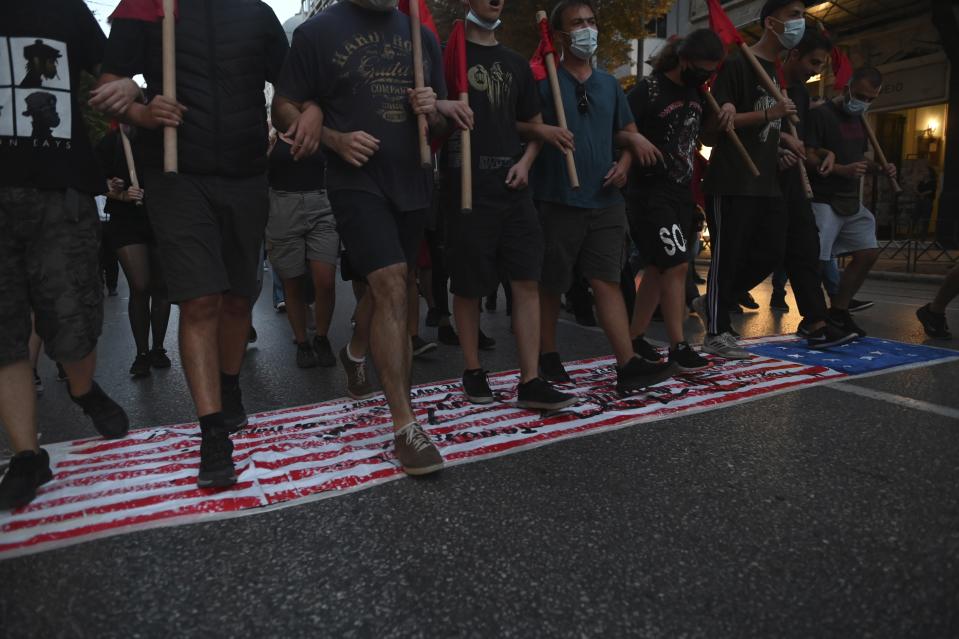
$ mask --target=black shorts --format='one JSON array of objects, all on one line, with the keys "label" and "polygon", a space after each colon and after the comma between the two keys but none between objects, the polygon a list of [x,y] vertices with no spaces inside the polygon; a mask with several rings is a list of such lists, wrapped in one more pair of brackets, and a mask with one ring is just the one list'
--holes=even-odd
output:
[{"label": "black shorts", "polygon": [[630,233],[644,264],[651,264],[663,270],[676,266],[688,261],[693,248],[691,240],[694,236],[696,205],[690,188],[673,185],[658,185],[631,192],[628,197]]},{"label": "black shorts", "polygon": [[540,281],[544,256],[544,241],[537,211],[531,198],[527,196],[510,201],[493,203],[474,201],[472,212],[464,214],[457,203],[446,208],[446,240],[447,264],[451,280],[451,291],[460,297],[477,298],[492,294],[500,283],[500,269],[512,281]]},{"label": "black shorts", "polygon": [[117,250],[125,246],[137,244],[153,245],[156,241],[145,210],[141,215],[112,215],[110,220],[103,224],[103,234],[104,240],[113,250]]},{"label": "black shorts", "polygon": [[153,170],[147,172],[144,187],[150,224],[155,234],[171,302],[178,302],[226,292],[253,299],[259,292],[264,233],[269,213],[268,187],[265,175],[239,178],[184,174],[171,174]]},{"label": "black shorts", "polygon": [[396,264],[415,265],[429,212],[425,209],[404,212],[399,210],[383,196],[359,190],[332,190],[329,195],[340,238],[347,252],[353,279],[364,278],[374,271]]}]

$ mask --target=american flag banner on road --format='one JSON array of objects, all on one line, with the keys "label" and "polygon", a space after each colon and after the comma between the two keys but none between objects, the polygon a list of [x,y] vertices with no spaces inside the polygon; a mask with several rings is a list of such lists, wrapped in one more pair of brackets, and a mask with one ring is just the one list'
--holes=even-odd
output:
[{"label": "american flag banner on road", "polygon": [[[0,514],[0,558],[36,552],[108,536],[160,527],[256,513],[339,495],[402,477],[403,472],[393,457],[391,423],[385,399],[380,395],[365,401],[340,400],[252,415],[249,426],[233,437],[239,482],[225,491],[196,488],[200,441],[196,424],[137,429],[121,440],[91,439],[48,445],[55,479],[40,488],[37,499],[23,509]],[[477,461],[562,440],[718,408],[861,373],[957,357],[956,352],[871,339],[836,351],[818,352],[799,347],[800,342],[776,337],[745,341],[754,358],[740,362],[717,360],[707,370],[679,375],[640,394],[621,398],[615,391],[614,362],[608,359],[583,360],[567,364],[580,403],[564,411],[548,415],[515,407],[516,371],[490,375],[490,384],[499,402],[484,406],[471,405],[462,394],[458,380],[431,384],[413,388],[414,409],[450,465]]]}]

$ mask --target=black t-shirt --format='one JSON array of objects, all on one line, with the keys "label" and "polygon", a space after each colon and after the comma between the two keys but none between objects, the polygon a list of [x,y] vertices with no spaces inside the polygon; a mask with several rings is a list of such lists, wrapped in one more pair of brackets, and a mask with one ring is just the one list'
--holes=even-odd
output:
[{"label": "black t-shirt", "polygon": [[[810,110],[810,95],[805,85],[796,83],[789,86],[787,90],[788,97],[795,103],[800,121],[795,127],[800,140],[805,141],[805,132]],[[807,199],[798,166],[796,166],[781,172],[780,176],[781,188],[788,205],[793,198]]]},{"label": "black t-shirt", "polygon": [[[861,117],[848,115],[832,100],[822,106],[811,110],[806,135],[805,144],[811,148],[831,150],[836,156],[835,164],[849,164],[861,161],[865,158],[865,152],[867,148],[867,138]],[[810,179],[816,201],[828,201],[830,195],[837,194],[850,196],[859,194],[859,178],[850,178],[842,177],[834,173],[824,178],[814,171],[810,171]]]},{"label": "black t-shirt", "polygon": [[87,133],[77,97],[81,69],[94,75],[103,55],[106,38],[87,6],[80,0],[31,0],[27,2],[10,0],[0,3],[0,167],[0,185],[58,189],[71,187],[86,193],[103,193],[105,185]]},{"label": "black t-shirt", "polygon": [[[757,177],[751,175],[728,136],[721,134],[712,152],[709,169],[704,182],[704,191],[711,194],[772,197],[780,195],[778,175],[778,153],[781,120],[773,120],[756,126],[737,128],[737,133],[761,174]],[[732,103],[736,108],[737,113],[762,112],[776,105],[776,100],[764,90],[751,65],[739,52],[728,57],[718,75],[711,91],[719,104]],[[778,85],[776,69],[774,63],[758,59],[774,84]]]},{"label": "black t-shirt", "polygon": [[652,167],[642,167],[634,163],[630,184],[631,191],[652,181],[661,183],[664,179],[676,185],[689,186],[693,176],[693,168],[702,121],[704,100],[698,89],[677,84],[662,73],[657,72],[649,76],[643,77],[627,96],[638,130],[663,153],[665,163]]},{"label": "black t-shirt", "polygon": [[[397,11],[378,11],[363,8],[348,0],[343,0],[316,15],[295,30],[290,53],[281,73],[277,88],[279,94],[297,102],[315,100],[324,111],[326,127],[342,132],[364,131],[380,141],[379,149],[362,168],[352,167],[335,154],[327,156],[327,183],[330,190],[359,190],[382,195],[403,211],[428,208],[432,193],[432,172],[420,166],[416,118],[410,106],[407,91],[413,87],[412,49],[409,17]],[[439,45],[434,35],[424,27],[422,31],[423,55],[426,83],[432,87],[441,99],[446,99]]]},{"label": "black t-shirt", "polygon": [[317,191],[325,189],[325,181],[326,163],[324,155],[320,152],[299,161],[294,161],[291,151],[291,146],[282,139],[277,139],[270,154],[269,161],[268,181],[271,188],[278,191],[297,192]]},{"label": "black t-shirt", "polygon": [[[123,180],[127,188],[131,185],[131,180],[119,133],[112,131],[106,134],[96,146],[96,151],[104,176],[104,181],[113,178],[119,178]],[[104,210],[113,218],[121,216],[138,215],[146,215],[146,210],[144,205],[137,206],[133,203],[120,201],[107,197],[106,205]]]},{"label": "black t-shirt", "polygon": [[[471,141],[474,201],[498,201],[530,196],[527,190],[518,191],[507,187],[505,183],[508,171],[522,155],[523,149],[516,125],[517,121],[529,121],[541,112],[539,94],[527,60],[503,45],[485,46],[467,41],[466,46],[469,104],[475,115]],[[460,134],[456,133],[447,143],[446,162],[447,176],[453,190],[459,191],[461,158]]]}]

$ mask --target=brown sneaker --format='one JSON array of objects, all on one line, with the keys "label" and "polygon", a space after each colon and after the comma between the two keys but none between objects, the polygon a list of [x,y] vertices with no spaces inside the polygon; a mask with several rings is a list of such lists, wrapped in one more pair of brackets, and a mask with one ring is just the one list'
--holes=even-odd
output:
[{"label": "brown sneaker", "polygon": [[370,398],[375,394],[372,387],[367,378],[366,362],[354,362],[349,356],[347,352],[347,345],[340,351],[339,356],[347,376],[347,391],[349,396],[356,400],[361,400]]},{"label": "brown sneaker", "polygon": [[413,422],[395,432],[395,455],[408,475],[425,475],[438,471],[444,467],[444,461],[439,451],[428,435],[417,422]]}]

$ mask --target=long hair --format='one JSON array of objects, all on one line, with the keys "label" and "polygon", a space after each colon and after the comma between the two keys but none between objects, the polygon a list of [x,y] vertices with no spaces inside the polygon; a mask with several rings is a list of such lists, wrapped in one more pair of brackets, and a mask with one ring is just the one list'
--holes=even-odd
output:
[{"label": "long hair", "polygon": [[681,58],[688,60],[700,60],[720,62],[725,58],[725,49],[720,38],[709,28],[701,28],[690,33],[685,37],[673,37],[652,57],[647,61],[656,72],[664,73],[675,69],[679,64]]}]

